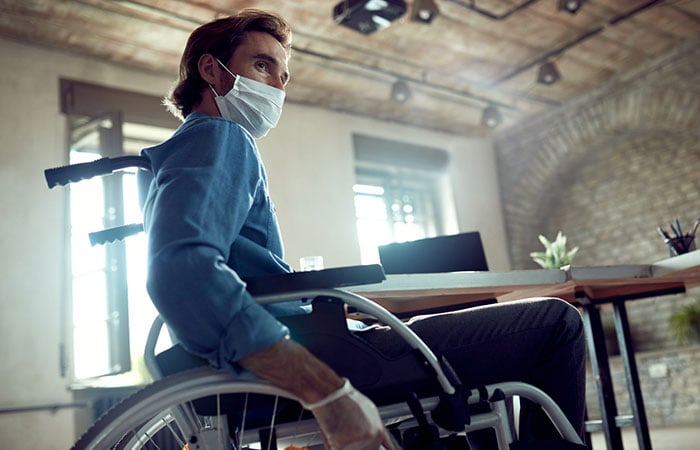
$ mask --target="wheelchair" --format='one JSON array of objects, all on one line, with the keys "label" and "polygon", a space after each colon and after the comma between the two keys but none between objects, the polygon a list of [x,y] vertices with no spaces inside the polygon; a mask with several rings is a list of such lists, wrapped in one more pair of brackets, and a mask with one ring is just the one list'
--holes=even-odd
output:
[{"label": "wheelchair", "polygon": [[[517,435],[508,406],[514,397],[526,398],[542,407],[562,437],[560,446],[547,448],[585,448],[579,436],[554,401],[538,388],[521,382],[510,382],[474,387],[463,386],[446,359],[438,357],[398,318],[374,302],[350,291],[349,286],[378,283],[386,278],[380,265],[333,268],[311,272],[298,272],[243,280],[258,303],[267,304],[301,299],[311,304],[311,313],[278,318],[290,328],[291,338],[301,343],[376,404],[387,429],[397,444],[405,450],[448,450],[469,448],[465,433],[486,429],[492,429],[499,449],[520,449]],[[218,449],[315,450],[324,448],[322,436],[313,415],[302,407],[294,395],[250,374],[236,374],[213,369],[204,361],[176,345],[156,355],[155,348],[164,323],[157,317],[150,330],[145,351],[146,365],[154,381],[113,407],[95,421],[74,445],[72,449]],[[45,170],[45,177],[50,188],[133,167],[148,171],[151,163],[144,157],[123,156]],[[370,320],[389,326],[407,342],[412,350],[401,357],[386,357],[346,328],[346,307]],[[93,245],[124,238],[142,230],[140,226],[128,225],[90,234]]]}]

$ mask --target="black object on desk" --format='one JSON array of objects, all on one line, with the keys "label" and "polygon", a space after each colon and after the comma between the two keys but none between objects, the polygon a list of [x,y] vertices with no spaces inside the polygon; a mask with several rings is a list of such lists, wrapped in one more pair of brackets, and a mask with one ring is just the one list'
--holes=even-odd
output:
[{"label": "black object on desk", "polygon": [[489,271],[479,231],[453,235],[428,238],[406,242],[388,244],[378,247],[380,260],[386,274],[442,273],[447,272],[474,271]]},{"label": "black object on desk", "polygon": [[[388,244],[378,247],[381,264],[386,274],[401,274],[442,273],[472,271],[489,271],[479,231],[474,231],[453,235],[441,236],[405,242]],[[496,298],[488,298],[478,301],[472,301],[467,304],[461,305],[462,308],[472,307],[496,303]],[[422,310],[421,314],[437,313],[455,309],[454,305],[449,307],[438,307]],[[410,314],[397,314],[398,317],[406,317],[420,313],[416,311]]]}]

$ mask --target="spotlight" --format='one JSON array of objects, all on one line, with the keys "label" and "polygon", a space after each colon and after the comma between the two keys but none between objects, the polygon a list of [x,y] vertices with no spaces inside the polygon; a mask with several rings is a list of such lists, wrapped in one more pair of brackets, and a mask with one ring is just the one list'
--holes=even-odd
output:
[{"label": "spotlight", "polygon": [[540,84],[551,85],[557,82],[560,78],[560,74],[553,62],[546,62],[540,66],[538,73],[537,80]]},{"label": "spotlight", "polygon": [[407,8],[404,0],[344,0],[336,4],[333,10],[333,18],[336,23],[350,28],[365,34],[369,34],[387,27],[405,13]]},{"label": "spotlight", "polygon": [[585,0],[559,0],[559,5],[558,7],[560,11],[565,11],[571,14],[576,14],[582,6]]},{"label": "spotlight", "polygon": [[490,128],[494,128],[501,124],[503,119],[501,114],[497,108],[493,105],[489,105],[483,110],[482,119],[482,124]]},{"label": "spotlight", "polygon": [[392,85],[391,94],[391,98],[396,101],[400,103],[404,103],[410,99],[412,95],[411,90],[409,86],[406,82],[402,80],[398,80]]},{"label": "spotlight", "polygon": [[420,22],[427,24],[431,23],[434,18],[438,15],[439,11],[434,1],[432,0],[415,0],[413,6],[411,18],[413,21]]}]

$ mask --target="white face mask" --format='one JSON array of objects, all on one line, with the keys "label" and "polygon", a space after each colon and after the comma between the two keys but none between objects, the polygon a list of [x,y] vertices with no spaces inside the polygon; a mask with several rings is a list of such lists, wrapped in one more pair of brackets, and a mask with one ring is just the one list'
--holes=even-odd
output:
[{"label": "white face mask", "polygon": [[266,135],[270,130],[276,126],[280,118],[285,97],[284,91],[260,82],[231,73],[227,67],[217,59],[220,65],[234,77],[234,84],[232,88],[225,96],[221,96],[210,86],[215,95],[215,101],[222,116],[239,124],[255,138],[260,138]]}]

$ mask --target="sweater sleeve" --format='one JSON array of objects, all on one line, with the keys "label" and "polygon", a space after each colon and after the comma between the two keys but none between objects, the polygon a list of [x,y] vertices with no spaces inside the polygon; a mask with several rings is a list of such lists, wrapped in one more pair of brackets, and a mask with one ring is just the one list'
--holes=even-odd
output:
[{"label": "sweater sleeve", "polygon": [[266,189],[261,162],[253,140],[236,125],[222,120],[202,120],[184,124],[189,127],[176,134],[168,145],[143,151],[151,158],[155,177],[146,211],[146,226],[149,239],[148,292],[161,315],[183,345],[190,351],[209,360],[214,367],[237,368],[233,363],[248,355],[271,345],[288,334],[288,330],[249,295],[242,280],[227,264],[231,246],[243,227],[259,190]]}]

